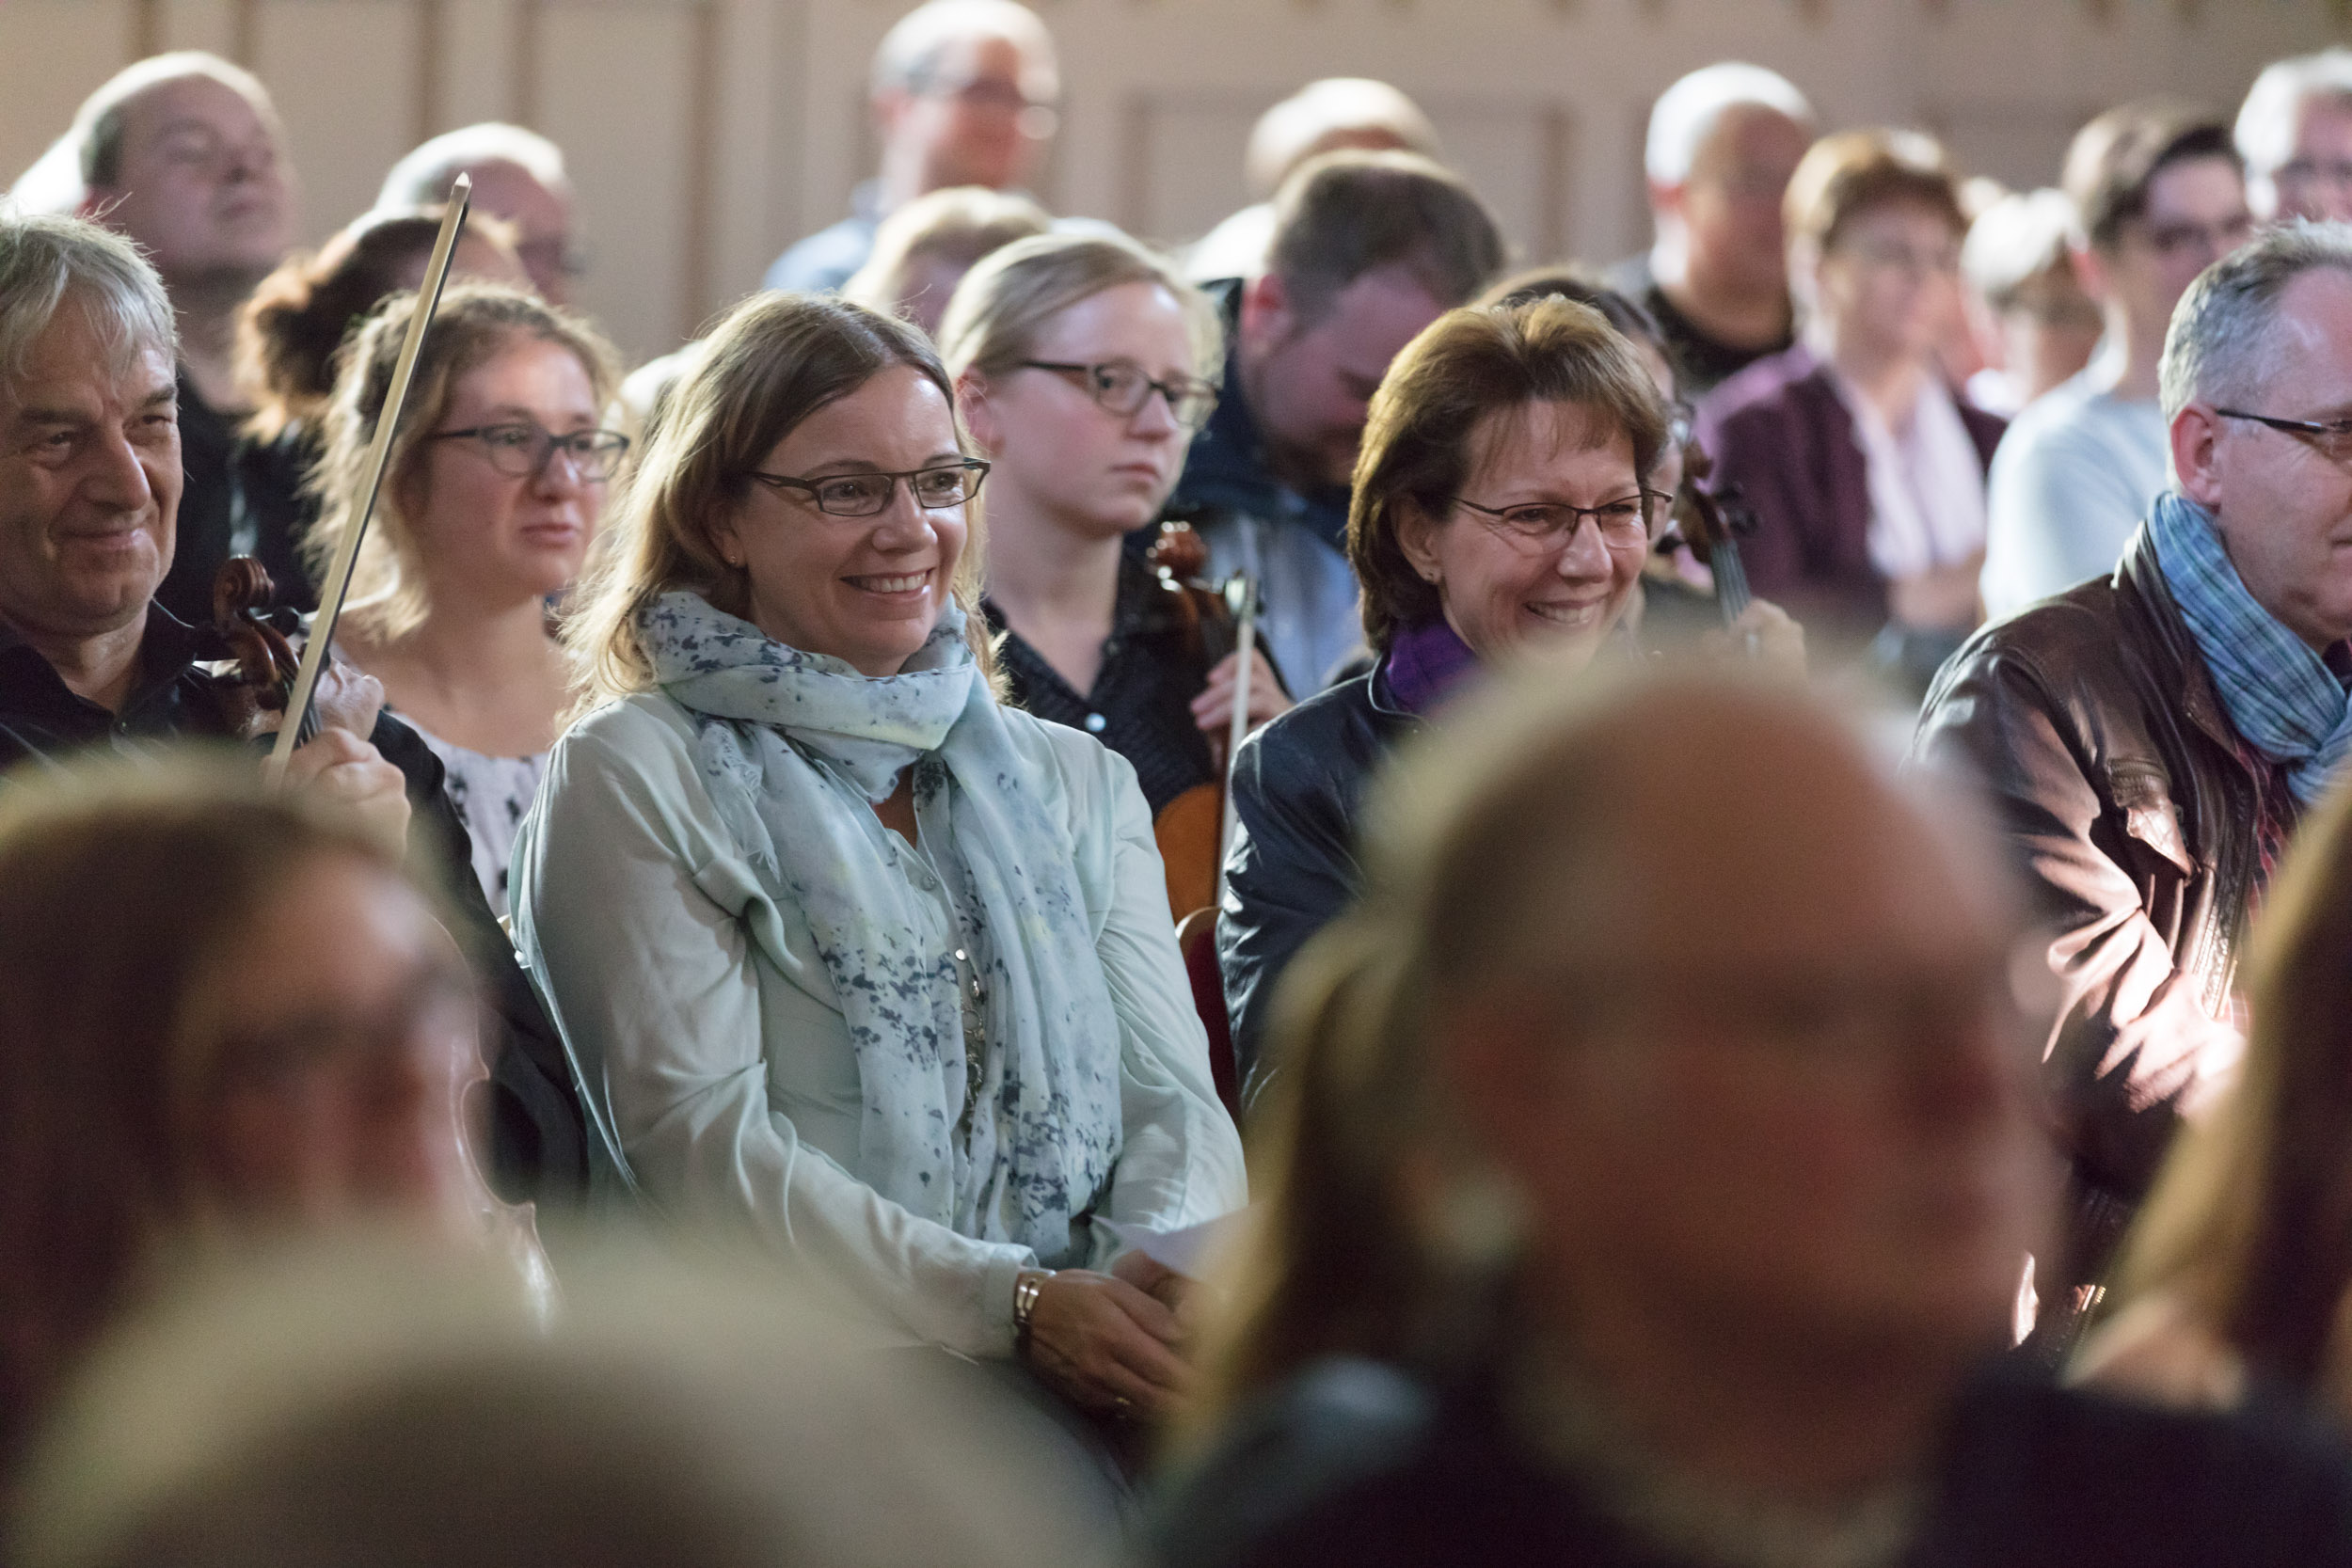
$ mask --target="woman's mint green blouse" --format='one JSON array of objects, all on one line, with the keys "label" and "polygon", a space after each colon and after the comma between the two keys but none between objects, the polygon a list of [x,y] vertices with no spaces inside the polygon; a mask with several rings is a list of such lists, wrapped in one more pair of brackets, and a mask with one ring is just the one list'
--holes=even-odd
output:
[{"label": "woman's mint green blouse", "polygon": [[[516,841],[511,881],[516,940],[564,1034],[590,1104],[641,1192],[664,1212],[748,1222],[768,1244],[849,1288],[865,1310],[909,1337],[975,1354],[1010,1354],[1013,1278],[1025,1267],[1105,1265],[1119,1248],[1099,1226],[1085,1256],[1040,1260],[1024,1245],[980,1242],[914,1215],[876,1193],[859,1148],[864,1108],[856,1057],[831,980],[802,911],[756,873],[724,828],[693,763],[691,715],[658,691],[616,702],[576,724],[556,745],[535,804]],[[1122,1148],[1104,1212],[1119,1222],[1171,1230],[1238,1209],[1247,1198],[1238,1134],[1213,1090],[1205,1039],[1173,937],[1160,860],[1131,766],[1086,735],[1012,710],[1004,715],[1049,820],[1065,825],[1119,1023],[1121,1101]],[[930,858],[952,856],[953,846],[912,846],[873,817],[867,824],[919,899],[943,951],[954,947],[951,908]]]}]

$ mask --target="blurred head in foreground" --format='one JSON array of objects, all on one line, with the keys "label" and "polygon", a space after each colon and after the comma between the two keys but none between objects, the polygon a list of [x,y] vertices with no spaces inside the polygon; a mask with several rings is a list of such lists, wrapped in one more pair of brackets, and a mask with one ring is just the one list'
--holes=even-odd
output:
[{"label": "blurred head in foreground", "polygon": [[28,1470],[15,1561],[40,1568],[384,1565],[750,1568],[805,1563],[849,1568],[952,1561],[972,1568],[1097,1560],[1057,1511],[1026,1452],[986,1442],[988,1408],[922,1378],[916,1362],[846,1343],[797,1305],[784,1279],[664,1257],[607,1256],[572,1271],[560,1320],[543,1332],[495,1278],[403,1247],[345,1245],[279,1254],[213,1277],[134,1323],[97,1355]]},{"label": "blurred head in foreground", "polygon": [[11,1447],[9,1431],[177,1242],[393,1213],[462,1234],[488,1203],[467,1143],[465,1094],[483,1074],[476,995],[463,957],[380,834],[302,791],[268,794],[245,758],[188,753],[161,762],[93,764],[10,781],[0,792],[0,1453]]},{"label": "blurred head in foreground", "polygon": [[1982,1354],[2005,1342],[2020,1266],[2048,1217],[2049,1171],[2033,1112],[2032,1040],[2010,978],[2017,910],[1968,814],[1895,783],[1841,721],[1796,692],[1694,672],[1613,684],[1538,671],[1479,700],[1392,781],[1365,836],[1372,885],[1359,910],[1305,950],[1286,978],[1274,1026],[1295,1066],[1259,1174],[1264,1223],[1242,1272],[1207,1407],[1265,1386],[1322,1354],[1362,1354],[1412,1368],[1497,1362],[1546,1342],[1610,1402],[1639,1405],[1642,1370],[1693,1387],[1724,1375],[1834,1390],[1867,1368],[1941,1399]]}]

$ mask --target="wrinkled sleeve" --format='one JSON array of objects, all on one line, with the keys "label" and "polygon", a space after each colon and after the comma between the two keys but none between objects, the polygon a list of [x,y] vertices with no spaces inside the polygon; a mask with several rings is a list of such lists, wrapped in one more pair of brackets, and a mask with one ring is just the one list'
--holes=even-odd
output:
[{"label": "wrinkled sleeve", "polygon": [[[649,1200],[682,1216],[748,1228],[771,1251],[799,1262],[915,1338],[973,1354],[1010,1354],[1012,1278],[1036,1259],[1026,1247],[977,1241],[909,1212],[798,1138],[791,1119],[770,1103],[770,1057],[791,1043],[763,1039],[762,975],[754,959],[754,929],[777,913],[715,829],[687,752],[650,720],[617,740],[577,731],[560,744],[515,855],[517,928],[550,1000],[590,1099],[607,1112],[629,1168]],[[795,994],[805,1011],[825,1012],[814,999]]]},{"label": "wrinkled sleeve", "polygon": [[1333,808],[1328,793],[1313,789],[1299,770],[1270,769],[1267,741],[1285,722],[1280,717],[1245,740],[1230,777],[1237,821],[1226,862],[1226,891],[1217,924],[1218,954],[1245,1109],[1254,1104],[1279,1066],[1263,1052],[1269,1003],[1283,969],[1311,938],[1345,910],[1359,889],[1361,878],[1348,825]]},{"label": "wrinkled sleeve", "polygon": [[1914,742],[1914,762],[1982,780],[2010,839],[2048,937],[2047,959],[2060,985],[2061,1009],[2045,1050],[2045,1077],[2063,1146],[2085,1180],[2133,1201],[2145,1193],[2185,1107],[2191,1108],[2233,1069],[2243,1044],[2233,1028],[2208,1016],[2149,912],[2151,886],[2185,874],[2116,819],[2093,783],[2089,745],[2024,661],[1996,651],[1979,651],[1954,660],[1931,694]]},{"label": "wrinkled sleeve", "polygon": [[[1248,1198],[1239,1134],[1214,1088],[1205,1031],[1197,1011],[1169,918],[1165,876],[1147,805],[1128,761],[1096,745],[1100,759],[1087,790],[1073,789],[1080,819],[1108,825],[1081,834],[1080,875],[1093,911],[1097,944],[1120,1028],[1122,1147],[1107,1207],[1109,1218],[1160,1231],[1182,1228],[1239,1209]],[[1105,1261],[1116,1248],[1098,1230],[1095,1261]]]}]

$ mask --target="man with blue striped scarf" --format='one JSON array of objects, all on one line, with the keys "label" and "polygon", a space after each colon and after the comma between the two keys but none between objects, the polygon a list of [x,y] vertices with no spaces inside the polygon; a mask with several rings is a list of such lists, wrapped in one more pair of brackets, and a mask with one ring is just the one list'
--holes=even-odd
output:
[{"label": "man with blue striped scarf", "polygon": [[2058,1354],[2097,1293],[2115,1243],[2152,1180],[2175,1127],[2229,1077],[2243,1041],[2233,978],[2249,919],[2298,816],[2343,774],[2352,737],[2346,639],[2352,636],[2352,226],[2295,224],[2272,230],[2206,270],[2180,300],[2160,368],[2171,478],[2111,576],[2086,582],[1983,629],[1939,673],[1915,739],[1915,759],[1970,768],[1986,782],[2038,896],[2062,1004],[2044,1053],[2055,1132],[2073,1168],[2074,1219],[2065,1254],[2041,1261],[2039,1341]]}]

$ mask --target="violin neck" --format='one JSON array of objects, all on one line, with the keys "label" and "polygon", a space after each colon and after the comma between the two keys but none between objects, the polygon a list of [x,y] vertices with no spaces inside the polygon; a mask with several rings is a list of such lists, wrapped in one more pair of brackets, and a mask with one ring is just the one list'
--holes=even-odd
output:
[{"label": "violin neck", "polygon": [[1726,531],[1712,546],[1710,562],[1720,610],[1726,625],[1733,623],[1746,610],[1753,598],[1736,538]]}]

